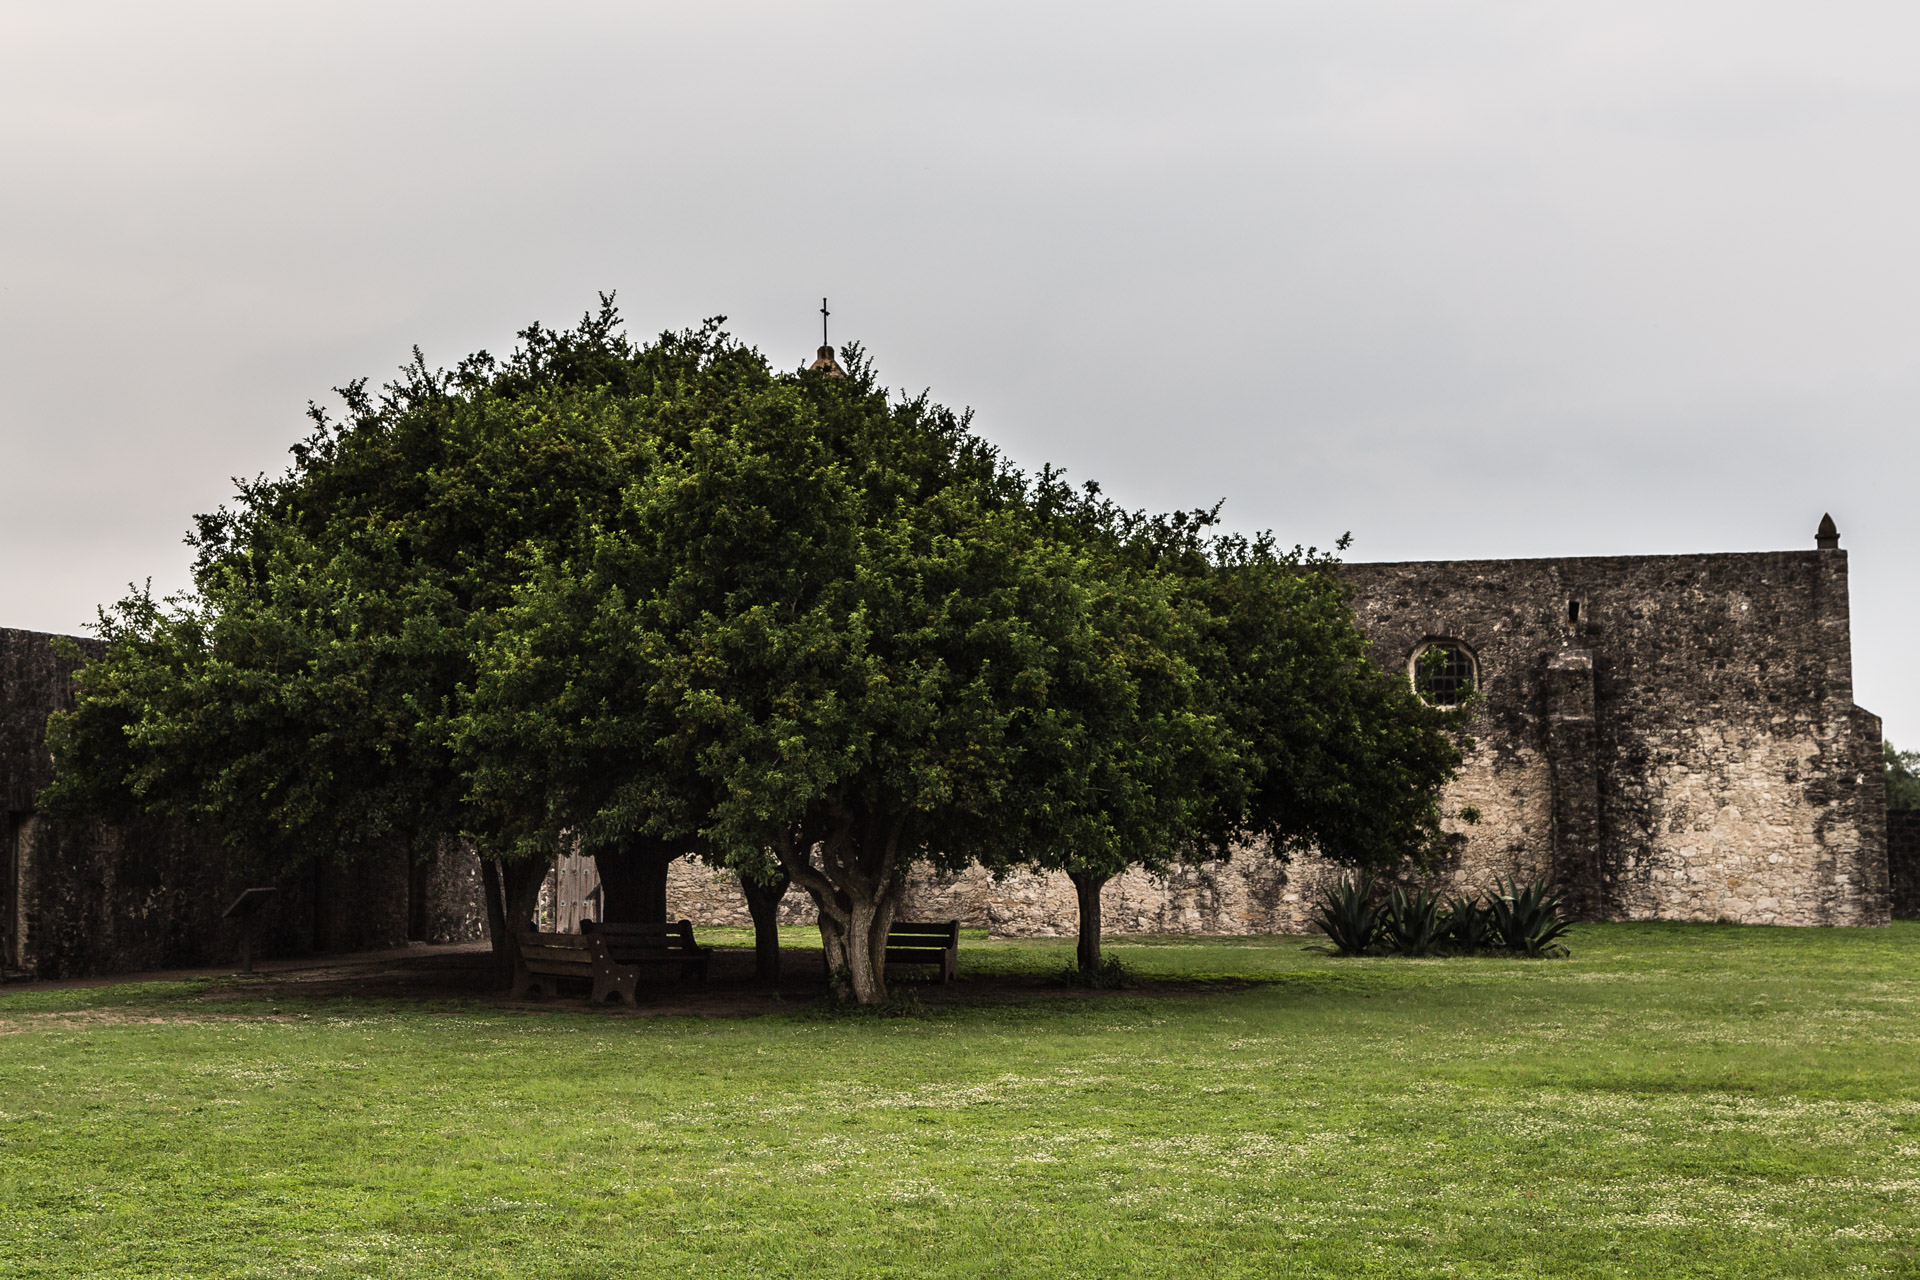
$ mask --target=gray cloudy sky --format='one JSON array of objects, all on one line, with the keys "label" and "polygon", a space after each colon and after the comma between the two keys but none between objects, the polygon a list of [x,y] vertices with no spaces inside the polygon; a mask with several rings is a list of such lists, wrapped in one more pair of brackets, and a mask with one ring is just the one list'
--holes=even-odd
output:
[{"label": "gray cloudy sky", "polygon": [[72,631],[133,578],[184,586],[188,518],[229,494],[228,476],[280,469],[307,400],[358,374],[387,375],[417,342],[435,364],[510,344],[526,321],[570,322],[608,288],[643,335],[718,314],[782,365],[811,356],[820,294],[833,297],[835,337],[864,340],[889,382],[976,407],[982,430],[1024,464],[1051,460],[1141,506],[1226,502],[1232,523],[1322,545],[1351,528],[1357,560],[1799,548],[1830,509],[1853,556],[1857,697],[1920,747],[1915,478],[1920,7],[1905,3],[1569,3],[832,3],[105,3],[0,1],[0,626]]}]

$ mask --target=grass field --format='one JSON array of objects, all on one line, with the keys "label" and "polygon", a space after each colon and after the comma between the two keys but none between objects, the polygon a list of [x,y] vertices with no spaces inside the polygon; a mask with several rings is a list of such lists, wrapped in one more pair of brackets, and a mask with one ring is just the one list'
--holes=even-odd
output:
[{"label": "grass field", "polygon": [[[1632,925],[1580,926],[1570,961],[1332,959],[1301,950],[1302,939],[1162,939],[1113,947],[1138,973],[1165,981],[1146,992],[927,995],[920,1016],[827,1018],[804,1006],[758,1018],[635,1017],[474,1001],[303,1000],[226,981],[0,993],[0,1273],[12,1276],[858,1277],[1920,1275],[1920,924],[1878,931]],[[962,977],[1058,971],[1070,945],[967,942]]]}]

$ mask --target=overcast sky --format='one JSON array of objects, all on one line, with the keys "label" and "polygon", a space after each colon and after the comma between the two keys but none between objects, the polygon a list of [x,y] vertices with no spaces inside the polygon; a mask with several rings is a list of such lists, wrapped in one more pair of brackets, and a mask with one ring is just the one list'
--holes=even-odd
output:
[{"label": "overcast sky", "polygon": [[1021,463],[1057,463],[1140,506],[1225,505],[1232,524],[1322,546],[1351,529],[1355,560],[1804,549],[1830,509],[1852,554],[1857,699],[1920,747],[1920,663],[1915,662],[1920,286],[1920,6],[1906,3],[1364,3],[692,3],[0,3],[0,625],[74,632],[132,579],[185,585],[184,529],[231,492],[229,476],[281,469],[308,400],[357,375],[387,376],[417,342],[434,364],[507,347],[526,322],[569,323],[610,289],[640,335],[718,315],[781,366],[811,358],[821,294],[832,297],[834,338],[864,341],[888,382],[978,410],[977,425]]}]

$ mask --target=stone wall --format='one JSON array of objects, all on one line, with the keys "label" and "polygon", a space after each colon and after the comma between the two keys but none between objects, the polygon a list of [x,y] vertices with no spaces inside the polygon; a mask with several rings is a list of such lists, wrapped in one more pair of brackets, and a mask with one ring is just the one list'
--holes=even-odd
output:
[{"label": "stone wall", "polygon": [[[1400,672],[1429,640],[1461,643],[1476,659],[1479,693],[1464,770],[1444,799],[1449,814],[1477,808],[1478,824],[1448,819],[1453,854],[1429,881],[1441,892],[1488,892],[1501,877],[1550,877],[1569,888],[1579,915],[1597,919],[1664,919],[1800,925],[1876,925],[1888,919],[1888,861],[1878,719],[1853,704],[1846,552],[1828,549],[1800,552],[1346,565],[1357,614],[1384,666]],[[1227,863],[1181,869],[1163,882],[1135,871],[1106,886],[1102,910],[1110,932],[1300,932],[1317,889],[1339,873],[1313,857],[1283,865],[1245,854]],[[977,870],[952,879],[916,873],[903,914],[952,919],[1012,936],[1067,935],[1076,929],[1075,897],[1065,876],[1022,873],[997,882]],[[700,923],[748,923],[737,887],[696,864],[677,864],[670,882],[670,909]],[[811,920],[811,904],[796,890],[783,903],[784,920]]]},{"label": "stone wall", "polygon": [[[1103,886],[1103,931],[1107,934],[1294,934],[1310,932],[1308,918],[1321,891],[1347,873],[1315,857],[1284,863],[1247,851],[1228,861],[1179,867],[1163,879],[1134,869]],[[1069,937],[1077,932],[1077,906],[1073,885],[1064,874],[1020,871],[998,880],[976,867],[952,876],[915,868],[898,914],[901,919],[960,920],[964,927],[988,929],[994,937]],[[672,866],[668,882],[668,915],[706,925],[751,926],[750,918],[734,877],[690,858]],[[782,924],[814,924],[816,911],[807,895],[795,887],[781,901]],[[1441,886],[1491,887],[1491,877],[1460,874],[1448,867],[1439,879]],[[1528,879],[1529,867],[1518,862],[1499,871]]]},{"label": "stone wall", "polygon": [[485,940],[489,934],[480,859],[470,846],[449,839],[434,854],[415,863],[411,871],[414,879],[409,891],[409,941],[444,944]]},{"label": "stone wall", "polygon": [[1592,918],[1707,920],[1809,925],[1873,925],[1888,919],[1879,721],[1853,704],[1846,553],[1829,549],[1806,552],[1348,565],[1358,615],[1384,665],[1401,670],[1429,639],[1461,641],[1476,658],[1482,699],[1472,718],[1476,747],[1448,806],[1475,805],[1484,817],[1478,828],[1456,825],[1461,853],[1449,881],[1479,885],[1509,866],[1548,871],[1574,891],[1582,914]]},{"label": "stone wall", "polygon": [[[1249,853],[1233,860],[1180,868],[1164,881],[1134,869],[1103,887],[1103,931],[1112,935],[1187,933],[1236,934],[1305,932],[1312,899],[1335,872],[1323,863],[1289,866]],[[959,919],[964,927],[987,929],[996,936],[1023,937],[1071,936],[1077,929],[1077,907],[1073,885],[1063,874],[1020,871],[998,880],[976,867],[956,875],[940,875],[916,867],[897,917],[903,919]],[[691,858],[672,865],[668,880],[668,915],[706,925],[751,926],[751,920],[735,877]],[[813,924],[817,916],[810,898],[798,888],[790,889],[781,902],[782,924]]]},{"label": "stone wall", "polygon": [[[399,845],[373,851],[342,865],[329,864],[279,876],[258,871],[210,829],[148,818],[124,822],[57,822],[35,809],[35,796],[53,777],[44,734],[47,715],[71,702],[71,661],[60,654],[51,635],[0,629],[0,796],[6,804],[0,830],[0,967],[6,976],[67,977],[228,963],[238,955],[239,926],[220,917],[247,887],[272,885],[278,892],[256,920],[256,957],[294,956],[314,951],[352,951],[404,945],[417,930],[421,940],[462,941],[485,936],[477,860],[463,850],[449,849],[415,869]],[[75,640],[82,653],[98,653],[95,642]]]},{"label": "stone wall", "polygon": [[1896,810],[1888,812],[1887,843],[1890,890],[1890,909],[1893,918],[1920,919],[1920,810]]}]

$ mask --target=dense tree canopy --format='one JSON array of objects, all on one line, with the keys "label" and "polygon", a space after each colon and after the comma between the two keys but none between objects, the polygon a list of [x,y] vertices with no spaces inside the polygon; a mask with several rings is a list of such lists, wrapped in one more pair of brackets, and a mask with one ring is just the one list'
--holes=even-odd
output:
[{"label": "dense tree canopy", "polygon": [[759,884],[795,882],[814,897],[829,958],[861,1001],[884,998],[883,941],[910,864],[1057,867],[1082,886],[1084,963],[1097,964],[1099,886],[1119,871],[1253,844],[1375,867],[1422,853],[1437,836],[1436,793],[1459,759],[1444,719],[1371,664],[1330,560],[1209,533],[1209,513],[1151,518],[1008,466],[962,417],[922,397],[889,397],[856,349],[843,376],[777,372],[714,325],[636,346],[621,336],[610,303],[570,332],[530,329],[505,363],[480,354],[441,374],[418,359],[378,397],[352,384],[340,422],[320,412],[285,477],[243,486],[234,507],[199,521],[194,593],[162,604],[139,593],[101,616],[107,656],[83,668],[76,707],[52,726],[59,774],[48,801],[68,811],[149,810],[221,824],[233,846],[281,867],[394,841],[468,839],[503,870],[492,924],[500,942],[556,849],[695,851]]},{"label": "dense tree canopy", "polygon": [[1074,704],[1085,711],[1072,764],[1046,773],[1028,804],[1023,860],[1067,872],[1075,885],[1080,911],[1079,965],[1088,974],[1099,968],[1100,896],[1104,883],[1133,865],[1164,873],[1177,861],[1256,851],[1285,857],[1308,849],[1369,874],[1408,859],[1422,864],[1443,847],[1437,795],[1459,764],[1459,715],[1430,708],[1371,661],[1333,558],[1308,550],[1279,551],[1270,539],[1213,534],[1218,511],[1197,510],[1162,516],[1123,510],[1090,485],[1076,495],[1044,473],[1035,493],[1043,514],[1098,562],[1101,605],[1094,615],[1106,649],[1101,682]]},{"label": "dense tree canopy", "polygon": [[1920,809],[1920,752],[1898,750],[1890,741],[1883,744],[1883,767],[1888,810],[1905,810]]},{"label": "dense tree canopy", "polygon": [[[234,507],[198,519],[194,593],[161,604],[140,593],[101,614],[107,657],[82,669],[76,708],[49,726],[59,772],[46,802],[57,811],[120,812],[131,806],[221,825],[235,851],[267,867],[286,868],[321,857],[347,857],[388,839],[428,848],[449,835],[475,840],[487,854],[507,852],[513,832],[488,822],[453,751],[452,727],[475,676],[474,651],[532,555],[617,502],[640,437],[611,428],[615,419],[696,371],[708,387],[762,366],[706,329],[637,348],[621,338],[610,306],[567,334],[529,328],[513,358],[501,365],[482,352],[449,373],[430,372],[419,356],[377,397],[359,382],[342,389],[344,419],[311,410],[315,425],[284,477],[242,485]],[[529,863],[504,904],[515,913],[539,882]]]},{"label": "dense tree canopy", "polygon": [[815,897],[829,954],[863,1000],[885,992],[876,957],[910,860],[1005,863],[1018,854],[998,803],[1048,712],[1036,665],[1057,618],[1049,597],[1072,563],[1034,540],[1017,481],[957,417],[923,400],[890,403],[855,352],[846,378],[765,379],[706,411],[674,414],[612,512],[571,545],[535,559],[480,653],[480,675],[457,736],[479,802],[535,849],[572,830],[603,841],[629,833],[695,838],[714,856],[750,871],[779,869]]}]

